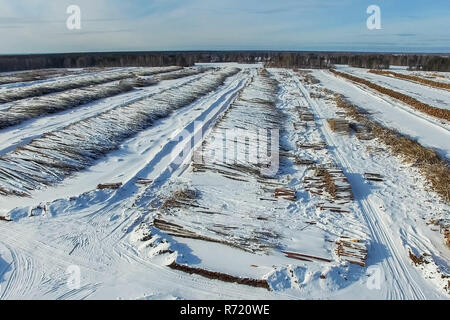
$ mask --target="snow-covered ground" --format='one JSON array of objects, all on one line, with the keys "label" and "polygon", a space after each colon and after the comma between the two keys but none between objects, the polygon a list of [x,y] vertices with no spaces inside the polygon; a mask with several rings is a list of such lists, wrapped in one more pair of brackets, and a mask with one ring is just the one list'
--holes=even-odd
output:
[{"label": "snow-covered ground", "polygon": [[[313,75],[327,88],[331,90],[342,94],[348,98],[354,103],[360,107],[372,113],[372,117],[387,127],[395,129],[408,136],[415,139],[424,146],[433,148],[449,160],[450,156],[450,124],[441,121],[416,111],[392,98],[378,93],[365,87],[335,76],[331,72],[324,70],[314,70]],[[406,83],[408,81],[398,80]]]},{"label": "snow-covered ground", "polygon": [[[123,128],[116,125],[96,130],[121,141],[114,150],[109,150],[93,161],[83,162],[83,169],[59,176],[49,185],[33,182],[38,188],[27,190],[28,197],[0,196],[0,216],[12,221],[0,221],[0,299],[297,299],[449,299],[450,252],[437,226],[426,224],[433,219],[448,219],[450,207],[426,187],[416,168],[406,165],[379,142],[333,132],[325,120],[341,116],[329,93],[323,93],[325,88],[345,95],[350,101],[371,112],[370,117],[382,124],[406,134],[448,158],[450,154],[449,125],[414,112],[397,102],[321,70],[311,72],[321,83],[311,85],[302,74],[285,69],[263,69],[263,65],[201,64],[216,69],[172,80],[163,80],[156,85],[92,102],[63,112],[31,119],[17,126],[0,131],[0,191],[21,180],[45,177],[49,171],[58,176],[58,171],[42,161],[43,175],[31,175],[25,168],[6,162],[38,138],[60,134],[69,128],[93,129],[83,125],[87,119],[99,126],[120,122],[120,110],[128,114],[122,121],[123,126],[134,113],[158,119],[145,126],[132,126],[134,133],[120,140],[115,134]],[[422,95],[430,102],[437,102],[429,87],[393,82],[388,78],[381,86],[398,86],[406,94]],[[58,158],[71,163],[82,160],[85,154],[64,153],[62,148]],[[263,283],[262,287],[223,281],[227,277]],[[336,194],[325,187],[323,171],[337,188]],[[381,181],[369,181],[363,175],[368,172],[382,175]],[[426,263],[414,265],[409,253],[424,257]],[[190,268],[201,274],[192,274],[178,270],[176,266]],[[216,280],[201,276],[202,272],[216,272]],[[115,187],[97,188],[98,184],[121,183]],[[116,143],[96,137],[101,146]],[[164,110],[166,97],[178,97],[167,103],[168,110]],[[43,155],[37,152],[29,161],[35,161]],[[70,136],[66,136],[67,146],[71,148]]]},{"label": "snow-covered ground", "polygon": [[424,71],[419,71],[409,70],[408,71],[406,67],[394,66],[390,66],[390,71],[407,75],[410,75],[434,81],[445,83],[450,83],[450,72],[446,72]]}]

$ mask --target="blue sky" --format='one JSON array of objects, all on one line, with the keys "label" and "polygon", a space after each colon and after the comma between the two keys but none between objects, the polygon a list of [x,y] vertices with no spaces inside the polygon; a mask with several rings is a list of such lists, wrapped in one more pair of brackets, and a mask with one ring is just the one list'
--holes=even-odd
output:
[{"label": "blue sky", "polygon": [[[161,50],[317,50],[362,51],[431,52],[450,52],[450,33],[448,29],[450,18],[450,0],[421,1],[417,0],[368,0],[270,0],[116,0],[0,0],[0,34],[2,41],[0,54],[96,51]],[[81,8],[81,30],[68,30],[66,26],[66,8],[73,3]],[[367,6],[377,4],[381,9],[382,30],[367,30]]]}]

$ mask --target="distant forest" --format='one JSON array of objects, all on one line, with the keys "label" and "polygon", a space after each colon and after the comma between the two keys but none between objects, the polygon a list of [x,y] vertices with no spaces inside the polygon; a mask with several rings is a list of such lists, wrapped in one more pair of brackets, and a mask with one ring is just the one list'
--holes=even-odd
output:
[{"label": "distant forest", "polygon": [[346,64],[356,67],[378,69],[387,69],[391,65],[407,66],[412,70],[437,71],[450,71],[450,55],[424,54],[391,54],[327,52],[285,52],[263,51],[213,51],[209,52],[179,51],[177,52],[127,52],[105,53],[84,53],[17,55],[0,55],[0,72],[52,68],[114,67],[143,66],[165,66],[169,65],[190,66],[200,62],[226,62],[255,63],[262,62],[268,67],[329,68],[336,64]]}]

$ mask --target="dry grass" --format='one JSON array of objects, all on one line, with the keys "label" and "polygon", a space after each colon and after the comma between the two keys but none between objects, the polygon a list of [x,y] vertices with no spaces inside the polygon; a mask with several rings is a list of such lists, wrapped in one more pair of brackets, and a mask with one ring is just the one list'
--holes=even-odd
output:
[{"label": "dry grass", "polygon": [[407,163],[411,164],[418,169],[426,180],[432,190],[438,194],[448,203],[450,203],[450,167],[447,161],[441,158],[433,149],[427,148],[421,145],[416,141],[404,136],[393,130],[386,128],[375,122],[369,119],[367,115],[360,111],[358,107],[350,103],[341,95],[335,95],[335,101],[337,106],[346,110],[348,116],[368,127],[375,136],[383,143],[388,146],[393,154],[399,156]]},{"label": "dry grass", "polygon": [[441,89],[445,89],[450,90],[450,83],[444,83],[430,80],[415,76],[392,72],[392,71],[370,70],[369,72],[374,74],[383,75],[389,75],[393,76],[397,78],[408,80],[421,83],[433,87]]},{"label": "dry grass", "polygon": [[428,264],[429,262],[425,260],[424,256],[419,256],[419,257],[414,254],[410,251],[409,252],[409,256],[412,261],[414,264],[415,265]]},{"label": "dry grass", "polygon": [[398,92],[378,85],[371,82],[367,80],[344,73],[331,69],[329,70],[336,75],[337,75],[355,82],[363,84],[381,93],[395,98],[419,111],[432,116],[449,121],[450,121],[450,110],[446,109],[442,109],[435,107],[433,107],[407,95]]}]

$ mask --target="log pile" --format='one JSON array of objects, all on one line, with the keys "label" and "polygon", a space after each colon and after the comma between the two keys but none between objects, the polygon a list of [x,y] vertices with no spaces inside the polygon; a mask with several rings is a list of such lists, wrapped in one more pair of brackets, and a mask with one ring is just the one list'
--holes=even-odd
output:
[{"label": "log pile", "polygon": [[298,143],[298,147],[304,149],[322,150],[326,150],[328,147],[326,143],[324,142],[316,142],[318,143],[314,143],[306,144]]},{"label": "log pile", "polygon": [[375,173],[364,173],[364,178],[367,180],[372,181],[379,182],[383,181],[383,176],[379,174]]},{"label": "log pile", "polygon": [[104,190],[104,189],[108,189],[115,190],[121,187],[122,185],[122,183],[120,182],[118,183],[110,183],[102,184],[98,184],[97,189]]},{"label": "log pile", "polygon": [[348,121],[344,119],[328,119],[327,121],[330,128],[333,132],[336,132],[345,134],[349,134],[350,132],[350,126]]},{"label": "log pile", "polygon": [[276,188],[274,192],[274,197],[276,198],[280,198],[291,201],[296,201],[296,194],[294,190],[293,189],[285,188]]},{"label": "log pile", "polygon": [[355,135],[358,139],[363,140],[373,140],[375,137],[370,128],[370,127],[367,126],[360,123],[350,123],[350,127],[355,133]]},{"label": "log pile", "polygon": [[315,167],[314,176],[308,176],[303,179],[303,181],[305,184],[305,189],[314,194],[323,195],[325,191],[333,203],[335,200],[348,201],[353,201],[353,194],[350,183],[346,177],[341,169],[334,167],[327,167],[323,166],[316,168]]},{"label": "log pile", "polygon": [[323,262],[331,262],[332,260],[325,258],[309,255],[294,252],[286,251],[281,251],[289,258],[299,260],[311,262],[315,260]]},{"label": "log pile", "polygon": [[299,111],[299,117],[301,121],[306,122],[310,122],[314,121],[314,114],[312,112],[305,108],[301,108]]},{"label": "log pile", "polygon": [[422,84],[429,85],[429,86],[441,89],[445,89],[450,90],[450,83],[444,83],[423,78],[415,76],[402,74],[389,71],[374,70],[370,70],[369,72],[374,74],[383,75],[388,75],[393,76],[397,78],[408,80],[421,83]]},{"label": "log pile", "polygon": [[367,251],[364,241],[358,240],[354,240],[345,238],[345,239],[340,238],[336,240],[337,247],[336,252],[339,258],[344,261],[348,261],[349,263],[358,265],[362,267],[366,267]]},{"label": "log pile", "polygon": [[191,274],[195,274],[210,279],[221,280],[219,281],[234,283],[260,288],[264,288],[270,291],[270,287],[267,280],[262,280],[238,277],[223,273],[210,271],[205,269],[198,268],[194,268],[186,265],[179,264],[174,261],[173,263],[168,266],[169,268]]}]

